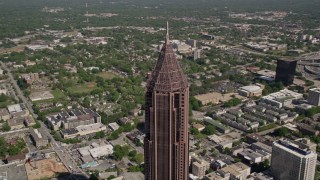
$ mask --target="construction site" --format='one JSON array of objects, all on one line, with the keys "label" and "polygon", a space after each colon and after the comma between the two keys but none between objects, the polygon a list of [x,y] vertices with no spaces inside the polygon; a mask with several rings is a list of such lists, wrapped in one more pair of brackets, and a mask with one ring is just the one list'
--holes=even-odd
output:
[{"label": "construction site", "polygon": [[28,180],[34,180],[44,178],[48,178],[55,177],[60,174],[67,173],[68,171],[66,167],[62,164],[60,160],[55,154],[50,154],[52,155],[47,156],[47,159],[37,160],[33,160],[29,159],[25,165],[25,167],[27,172]]}]

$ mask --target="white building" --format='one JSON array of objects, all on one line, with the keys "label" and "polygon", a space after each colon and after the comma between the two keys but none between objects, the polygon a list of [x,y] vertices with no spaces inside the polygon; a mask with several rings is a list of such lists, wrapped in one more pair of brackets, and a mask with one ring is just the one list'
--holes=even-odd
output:
[{"label": "white building", "polygon": [[18,112],[21,112],[22,110],[22,108],[20,104],[13,104],[15,105],[11,105],[7,106],[8,110],[10,114]]},{"label": "white building", "polygon": [[271,162],[271,172],[275,180],[281,180],[285,179],[296,180],[313,180],[315,172],[317,161],[317,155],[315,152],[311,151],[308,145],[298,142],[285,139],[281,139],[273,143],[272,155]]},{"label": "white building", "polygon": [[111,155],[113,152],[113,146],[109,144],[105,145],[104,145],[90,149],[89,151],[92,157],[96,159],[103,156]]},{"label": "white building", "polygon": [[312,88],[314,89],[310,89],[308,95],[308,103],[312,105],[319,106],[320,106],[320,88]]},{"label": "white building", "polygon": [[108,127],[112,129],[114,131],[116,131],[120,126],[115,122],[113,123],[108,124]]},{"label": "white building", "polygon": [[293,91],[286,89],[284,89],[275,93],[270,94],[261,98],[262,100],[263,101],[274,106],[278,107],[279,108],[283,108],[281,107],[289,105],[293,102],[291,101],[294,100],[299,99],[303,97],[303,94],[297,93]]},{"label": "white building", "polygon": [[244,86],[239,88],[238,91],[239,95],[246,97],[260,96],[262,95],[263,85],[260,85],[256,84],[258,85]]}]

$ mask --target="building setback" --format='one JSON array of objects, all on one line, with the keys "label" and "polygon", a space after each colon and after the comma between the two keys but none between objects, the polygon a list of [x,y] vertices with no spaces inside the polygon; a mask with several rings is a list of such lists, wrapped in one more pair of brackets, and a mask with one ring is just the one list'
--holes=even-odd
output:
[{"label": "building setback", "polygon": [[188,152],[188,128],[189,96],[189,85],[180,65],[174,54],[172,46],[169,41],[168,26],[167,31],[166,40],[159,55],[157,63],[153,72],[149,75],[147,83],[146,101],[145,128],[146,136],[144,141],[145,163],[145,180],[188,180],[188,174],[189,157]]}]

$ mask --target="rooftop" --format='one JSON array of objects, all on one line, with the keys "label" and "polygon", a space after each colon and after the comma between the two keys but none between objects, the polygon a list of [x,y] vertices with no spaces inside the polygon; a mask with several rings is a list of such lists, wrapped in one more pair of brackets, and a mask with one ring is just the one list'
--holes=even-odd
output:
[{"label": "rooftop", "polygon": [[298,153],[298,154],[306,156],[307,155],[312,154],[312,152],[308,146],[302,143],[296,142],[297,141],[292,141],[288,139],[281,139],[279,140],[275,142],[274,141],[274,145],[277,145],[282,146],[282,147],[294,152]]},{"label": "rooftop", "polygon": [[262,90],[261,87],[260,87],[256,85],[253,85],[249,86],[244,86],[240,88],[240,89],[250,92],[258,92]]},{"label": "rooftop", "polygon": [[9,112],[12,113],[17,112],[21,112],[22,110],[22,108],[20,104],[13,104],[15,105],[10,105],[7,107]]},{"label": "rooftop", "polygon": [[308,91],[310,91],[320,93],[320,88],[313,88]]}]

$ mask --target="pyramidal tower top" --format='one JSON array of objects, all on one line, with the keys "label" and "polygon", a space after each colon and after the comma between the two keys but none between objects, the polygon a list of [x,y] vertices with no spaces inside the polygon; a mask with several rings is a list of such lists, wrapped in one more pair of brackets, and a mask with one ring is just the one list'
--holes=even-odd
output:
[{"label": "pyramidal tower top", "polygon": [[188,84],[187,79],[181,68],[180,64],[176,58],[171,44],[169,38],[169,25],[167,21],[166,39],[164,44],[159,54],[158,60],[149,80],[148,79],[148,84],[147,86],[149,91],[153,91],[153,90],[165,92],[179,91],[184,89],[188,87]]}]

